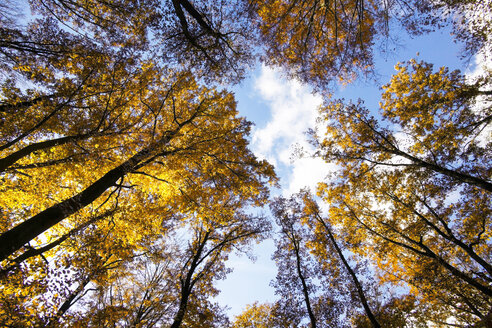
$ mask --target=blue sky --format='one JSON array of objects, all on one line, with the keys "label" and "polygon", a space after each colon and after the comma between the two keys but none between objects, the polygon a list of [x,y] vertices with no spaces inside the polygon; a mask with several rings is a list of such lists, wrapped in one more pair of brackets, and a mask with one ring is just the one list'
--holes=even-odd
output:
[{"label": "blue sky", "polygon": [[[280,181],[281,188],[273,191],[273,195],[289,195],[306,186],[313,188],[334,166],[323,163],[318,159],[296,159],[291,155],[296,144],[309,149],[305,132],[314,126],[318,108],[322,102],[322,97],[312,94],[311,88],[298,82],[284,79],[280,73],[274,69],[259,65],[248,78],[234,89],[240,113],[255,124],[251,136],[251,148],[258,157],[265,158],[275,165]],[[396,63],[406,61],[414,58],[433,63],[435,67],[447,66],[451,69],[458,69],[468,73],[475,69],[475,61],[460,60],[460,45],[454,42],[449,30],[441,30],[430,34],[412,38],[407,37],[388,55],[376,54],[376,65],[377,81],[360,79],[347,86],[338,86],[333,97],[357,100],[359,98],[364,100],[368,108],[377,110],[381,92],[381,86],[389,82]],[[276,274],[276,267],[271,258],[274,248],[273,241],[266,241],[254,248],[254,255],[258,258],[254,263],[246,257],[231,257],[229,264],[234,270],[225,281],[219,282],[218,287],[222,291],[216,300],[222,305],[230,307],[229,314],[233,316],[240,313],[246,305],[256,301],[261,302],[275,301],[274,290],[269,284]]]}]

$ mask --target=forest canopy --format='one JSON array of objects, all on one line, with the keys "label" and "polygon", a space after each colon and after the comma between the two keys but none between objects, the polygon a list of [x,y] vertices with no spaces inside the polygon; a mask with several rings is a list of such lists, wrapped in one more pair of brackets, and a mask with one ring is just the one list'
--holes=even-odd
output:
[{"label": "forest canopy", "polygon": [[[399,32],[417,36],[446,26],[462,46],[462,57],[490,56],[492,3],[475,0],[459,1],[413,0],[382,1],[344,0],[194,0],[6,0],[0,7],[0,327],[489,327],[492,323],[492,179],[492,119],[490,69],[471,79],[461,72],[413,58],[396,64],[394,76],[383,86],[378,108],[368,108],[362,100],[352,101],[332,97],[337,84],[377,75],[375,57]],[[290,196],[272,197],[279,180],[271,163],[256,156],[249,147],[252,123],[239,115],[233,89],[259,62],[279,69],[284,75],[310,85],[323,99],[317,123],[307,137],[316,150],[310,156],[337,166],[315,190],[304,189]],[[253,245],[267,239],[274,240],[278,273],[272,284],[278,299],[272,303],[256,302],[232,319],[225,308],[213,299],[220,292],[216,285],[232,270],[226,261],[234,252],[250,255]]]}]

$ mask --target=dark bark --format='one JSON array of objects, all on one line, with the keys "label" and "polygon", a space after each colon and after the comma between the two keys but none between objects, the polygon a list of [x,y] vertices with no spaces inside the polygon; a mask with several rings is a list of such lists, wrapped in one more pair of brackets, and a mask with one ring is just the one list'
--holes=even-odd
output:
[{"label": "dark bark", "polygon": [[69,294],[65,300],[60,306],[56,314],[46,325],[46,327],[53,327],[53,328],[58,326],[58,322],[72,306],[86,294],[89,290],[84,291],[87,285],[95,278],[101,273],[105,271],[110,269],[112,264],[119,261],[108,262],[112,255],[110,253],[104,261],[84,278],[82,280],[77,288]]},{"label": "dark bark", "polygon": [[173,0],[172,2],[175,10],[180,22],[182,29],[184,35],[191,45],[200,50],[205,55],[207,59],[212,60],[209,56],[206,50],[202,46],[198,44],[197,39],[198,38],[191,34],[188,27],[188,23],[186,19],[185,15],[183,11],[179,0]]},{"label": "dark bark", "polygon": [[7,168],[6,171],[28,170],[31,169],[40,168],[57,165],[67,163],[69,162],[80,161],[81,158],[89,154],[85,153],[80,153],[78,154],[74,154],[63,158],[52,160],[50,160],[43,162],[32,163],[24,165],[13,165]]},{"label": "dark bark", "polygon": [[173,0],[173,2],[175,2],[179,5],[183,7],[197,22],[200,26],[208,32],[208,33],[215,34],[215,32],[209,24],[205,21],[203,17],[188,0]]},{"label": "dark bark", "polygon": [[382,132],[378,130],[369,122],[363,119],[360,120],[382,140],[374,139],[375,143],[381,147],[380,151],[403,157],[409,160],[417,166],[439,173],[461,182],[476,186],[492,193],[492,184],[485,179],[469,175],[469,174],[446,168],[434,163],[431,163],[421,159],[401,150]]},{"label": "dark bark", "polygon": [[414,207],[400,199],[396,195],[392,195],[385,193],[388,197],[401,204],[411,211],[424,222],[441,236],[445,239],[459,247],[464,251],[474,260],[478,263],[486,270],[488,274],[492,277],[492,266],[484,259],[477,254],[473,249],[473,248],[466,244],[455,236],[444,220],[425,202],[421,199],[419,199],[431,212],[434,217],[442,224],[446,232],[443,231],[432,222],[425,217],[424,215],[417,211]]},{"label": "dark bark", "polygon": [[408,159],[414,163],[419,166],[442,174],[459,181],[469,184],[473,185],[486,190],[492,193],[492,184],[484,179],[469,175],[455,170],[451,170],[433,163],[430,163],[420,159],[396,148],[389,152]]},{"label": "dark bark", "polygon": [[299,252],[299,246],[294,235],[291,238],[294,245],[294,249],[296,258],[296,268],[299,279],[301,280],[302,290],[306,307],[310,321],[311,328],[316,328],[316,319],[312,310],[307,283],[301,268],[301,258]]},{"label": "dark bark", "polygon": [[2,261],[33,239],[39,235],[79,210],[90,204],[100,196],[107,190],[115,185],[118,180],[136,169],[143,162],[151,158],[155,158],[161,155],[163,156],[169,153],[156,153],[155,147],[166,145],[180,131],[182,127],[189,124],[204,110],[202,108],[203,100],[198,106],[193,114],[186,120],[178,124],[174,130],[169,131],[155,144],[149,146],[138,152],[130,158],[118,166],[111,170],[84,190],[70,198],[54,205],[46,209],[9,230],[0,235],[0,261]]},{"label": "dark bark", "polygon": [[12,113],[21,109],[27,108],[32,106],[44,100],[50,100],[58,96],[54,94],[52,95],[45,95],[34,98],[30,100],[22,101],[14,104],[10,104],[0,103],[0,112],[2,112],[12,114]]},{"label": "dark bark", "polygon": [[61,145],[76,141],[82,140],[90,137],[95,135],[89,134],[82,134],[84,135],[68,136],[34,143],[24,147],[5,157],[0,159],[0,172],[5,171],[8,167],[24,157],[25,157],[36,151],[47,149],[52,147]]},{"label": "dark bark", "polygon": [[[134,170],[140,162],[152,156],[153,152],[153,145],[145,148],[118,166],[111,170],[84,190],[76,195],[52,206],[48,208],[4,233],[0,237],[0,262],[6,258],[31,240],[69,216],[93,202],[107,190],[115,185],[117,181],[128,173]],[[175,129],[172,133],[161,140],[159,144],[167,144],[172,137],[179,129]]]},{"label": "dark bark", "polygon": [[46,327],[56,327],[58,322],[63,316],[76,302],[79,298],[78,297],[84,290],[87,285],[92,279],[93,275],[90,275],[82,281],[76,290],[70,293],[67,298],[64,302],[58,309],[57,313],[54,318],[51,319],[46,325]]},{"label": "dark bark", "polygon": [[8,148],[12,146],[21,140],[28,136],[44,124],[52,117],[56,114],[63,109],[63,107],[69,102],[65,102],[65,103],[57,105],[54,109],[36,124],[20,135],[12,140],[7,142],[4,144],[0,146],[0,150],[3,150]]},{"label": "dark bark", "polygon": [[479,291],[488,296],[492,298],[492,289],[478,282],[470,276],[454,267],[441,257],[435,253],[429,248],[421,243],[420,242],[421,247],[425,250],[430,258],[434,258],[438,263],[450,271],[453,275],[467,283],[472,286]]},{"label": "dark bark", "polygon": [[96,222],[114,213],[114,210],[110,210],[110,211],[94,217],[60,237],[54,241],[42,247],[38,248],[31,248],[17,257],[12,261],[14,264],[1,272],[1,274],[5,274],[17,266],[24,261],[32,257],[40,255],[56,247],[75,234],[84,229],[91,224]]},{"label": "dark bark", "polygon": [[[405,235],[390,225],[385,225],[410,243],[414,245],[414,246],[407,245],[406,243],[395,241],[375,231],[363,222],[347,204],[345,204],[355,219],[367,230],[381,238],[389,242],[404,248],[422,256],[434,259],[440,265],[446,269],[457,278],[467,283],[479,291],[488,296],[492,296],[492,289],[482,284],[450,264],[444,259],[435,253],[421,241],[414,240]],[[420,248],[420,250],[414,247]]]},{"label": "dark bark", "polygon": [[195,271],[201,261],[201,255],[210,235],[210,231],[207,231],[204,236],[203,242],[202,240],[194,256],[190,265],[190,268],[187,273],[185,279],[181,279],[181,291],[180,302],[178,310],[175,316],[172,324],[169,328],[179,328],[185,316],[189,298],[191,294],[193,287],[197,280],[193,278]]},{"label": "dark bark", "polygon": [[472,327],[477,328],[492,328],[492,308],[482,319],[482,320]]},{"label": "dark bark", "polygon": [[338,245],[332,233],[330,228],[320,216],[316,212],[317,219],[323,226],[327,232],[328,236],[338,255],[352,279],[356,288],[357,292],[365,311],[367,316],[375,328],[380,328],[381,326],[375,317],[371,310],[361,284],[352,268],[351,268],[349,264]]},{"label": "dark bark", "polygon": [[217,38],[223,37],[223,35],[217,31],[216,31],[206,22],[204,18],[194,7],[189,1],[185,0],[172,0],[173,6],[175,10],[177,16],[180,22],[182,29],[184,35],[190,44],[196,48],[210,61],[214,63],[216,61],[209,54],[206,48],[199,44],[198,37],[194,35],[190,32],[188,22],[184,13],[183,8],[189,13],[204,30],[208,34],[213,36]]},{"label": "dark bark", "polygon": [[42,119],[33,126],[14,139],[0,146],[0,150],[6,149],[10,147],[31,134],[38,129],[59,112],[72,101],[73,98],[86,82],[92,74],[94,70],[91,70],[87,75],[65,101],[61,103],[56,105],[54,109]]},{"label": "dark bark", "polygon": [[469,298],[458,292],[456,294],[459,296],[468,307],[471,311],[474,314],[478,317],[482,319],[484,316],[476,307],[470,300]]}]

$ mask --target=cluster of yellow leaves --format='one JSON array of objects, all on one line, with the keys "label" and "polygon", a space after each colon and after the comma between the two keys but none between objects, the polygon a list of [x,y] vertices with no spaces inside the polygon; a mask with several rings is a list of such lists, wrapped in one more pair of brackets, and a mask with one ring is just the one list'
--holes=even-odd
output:
[{"label": "cluster of yellow leaves", "polygon": [[452,302],[465,302],[458,310],[462,322],[477,321],[469,312],[486,314],[489,310],[486,304],[491,292],[487,282],[492,273],[490,263],[491,246],[488,240],[492,230],[490,198],[490,140],[483,141],[482,132],[490,119],[490,108],[474,109],[475,98],[482,93],[480,84],[469,85],[458,71],[450,72],[445,68],[434,71],[432,65],[413,60],[406,64],[398,64],[391,82],[385,86],[381,104],[381,117],[375,118],[361,103],[348,104],[338,101],[329,102],[320,110],[327,126],[319,139],[319,153],[326,161],[335,162],[340,166],[335,180],[318,185],[318,193],[330,206],[328,217],[332,225],[341,228],[351,251],[375,260],[381,273],[381,282],[407,286],[420,302],[427,302],[436,308],[435,320],[444,320],[453,311]]},{"label": "cluster of yellow leaves", "polygon": [[248,328],[252,327],[259,328],[268,328],[273,327],[272,308],[272,304],[263,304],[255,303],[251,305],[248,305],[244,311],[240,315],[236,316],[232,326],[234,328]]},{"label": "cluster of yellow leaves", "polygon": [[253,6],[259,18],[258,24],[264,41],[268,46],[266,52],[267,62],[281,66],[293,75],[320,87],[325,82],[336,78],[342,81],[353,80],[355,72],[368,70],[372,64],[371,46],[376,33],[374,14],[377,10],[378,4],[371,1],[364,3],[357,1],[328,1],[320,0],[300,1],[278,0],[274,1],[252,1]]},{"label": "cluster of yellow leaves", "polygon": [[477,85],[468,85],[459,71],[449,72],[448,68],[442,66],[437,72],[433,72],[433,65],[412,59],[405,65],[401,63],[395,66],[397,73],[392,78],[391,82],[383,87],[385,91],[382,96],[381,108],[383,116],[387,118],[392,122],[399,125],[414,138],[415,142],[411,149],[418,153],[425,153],[426,149],[434,148],[440,151],[454,152],[465,142],[464,138],[469,135],[471,126],[476,123],[477,116],[470,107],[469,103],[474,101],[472,97],[478,93]]},{"label": "cluster of yellow leaves", "polygon": [[[21,264],[22,272],[10,271],[19,281],[34,279],[34,285],[43,285],[51,277],[33,278],[33,271],[37,266],[46,267],[65,263],[78,278],[71,282],[76,286],[86,279],[106,287],[112,280],[110,272],[137,253],[147,251],[166,231],[166,226],[179,225],[180,215],[193,215],[195,222],[201,220],[225,224],[243,206],[264,204],[268,191],[266,181],[275,182],[273,168],[266,162],[257,160],[247,148],[246,136],[249,132],[249,123],[237,115],[233,94],[200,86],[189,73],[172,73],[158,70],[149,62],[139,67],[108,61],[103,67],[96,66],[93,72],[69,72],[81,76],[81,80],[67,79],[61,81],[60,88],[66,91],[23,108],[16,99],[22,92],[4,95],[5,101],[23,110],[4,117],[10,122],[1,126],[1,139],[7,145],[0,153],[3,159],[50,140],[69,138],[68,142],[57,142],[21,157],[5,168],[1,190],[2,222],[1,230],[5,232],[32,216],[85,190],[116,166],[147,148],[149,154],[142,163],[123,176],[94,201],[32,241],[31,247],[38,248],[69,236],[61,245],[45,252],[44,256],[49,259],[49,264],[36,257],[27,259]],[[52,316],[68,294],[60,291],[63,296],[52,298],[49,311],[38,309],[41,321]],[[32,125],[50,115],[50,118],[30,132]],[[25,304],[25,299],[14,293],[17,304]],[[29,250],[24,248],[12,256],[10,261]],[[31,115],[32,121],[21,121],[21,115]],[[4,269],[15,263],[5,261]],[[16,320],[26,316],[20,311]],[[29,296],[36,300],[36,291]],[[103,218],[92,221],[97,215]],[[168,135],[173,137],[163,143]],[[21,137],[28,130],[28,137]],[[9,317],[5,311],[1,316]],[[19,140],[12,139],[19,135]]]}]

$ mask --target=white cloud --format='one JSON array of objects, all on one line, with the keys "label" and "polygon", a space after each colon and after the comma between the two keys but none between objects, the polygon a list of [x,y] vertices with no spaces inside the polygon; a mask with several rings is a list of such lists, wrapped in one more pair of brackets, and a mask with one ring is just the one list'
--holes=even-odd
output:
[{"label": "white cloud", "polygon": [[253,133],[253,148],[260,155],[269,159],[279,160],[279,154],[298,142],[304,141],[305,137],[304,132],[309,128],[313,128],[317,114],[317,109],[322,101],[321,97],[313,95],[309,88],[296,81],[289,81],[280,77],[280,74],[270,68],[262,67],[261,74],[255,82],[255,88],[267,103],[271,113],[271,117],[267,124],[261,128],[256,128]]},{"label": "white cloud", "polygon": [[289,184],[287,188],[283,190],[284,195],[289,195],[297,192],[301,189],[307,187],[315,192],[317,183],[324,180],[323,178],[326,176],[336,168],[336,164],[328,164],[319,158],[302,158],[297,160],[293,164],[292,173],[289,180]]},{"label": "white cloud", "polygon": [[[478,53],[475,57],[475,64],[473,70],[466,72],[466,77],[469,83],[471,84],[477,81],[477,79],[484,76],[489,77],[492,72],[492,58],[489,54],[488,56],[482,53]],[[474,106],[471,108],[477,113],[481,112],[485,115],[489,111],[491,104],[490,97],[482,95],[477,97]],[[492,135],[492,126],[488,125],[482,130],[481,130],[479,135],[474,138],[483,147],[490,142]],[[492,90],[492,83],[488,82],[486,85],[482,86],[482,90]]]},{"label": "white cloud", "polygon": [[293,155],[294,146],[299,145],[308,151],[312,151],[312,147],[308,144],[305,132],[315,126],[318,108],[322,103],[322,98],[312,93],[311,89],[297,81],[283,79],[279,73],[270,68],[262,67],[260,76],[255,80],[255,88],[266,103],[270,111],[271,116],[266,124],[253,130],[252,139],[252,146],[255,153],[259,156],[267,159],[276,166],[281,175],[284,195],[296,192],[301,188],[306,187],[314,188],[317,182],[321,181],[327,174],[331,167],[320,159],[305,158],[297,159]]},{"label": "white cloud", "polygon": [[477,78],[481,77],[487,74],[487,70],[488,71],[492,70],[492,58],[482,53],[477,53],[479,54],[475,55],[474,60],[473,70],[468,70],[465,75],[470,84],[475,82]]},{"label": "white cloud", "polygon": [[[254,81],[255,96],[259,97],[267,110],[262,113],[264,121],[256,121],[257,126],[253,127],[252,134],[251,148],[258,157],[265,158],[275,165],[281,179],[282,192],[284,196],[297,192],[304,187],[314,188],[317,182],[321,181],[328,172],[329,166],[320,159],[305,158],[297,159],[292,154],[297,144],[310,152],[312,148],[307,141],[306,131],[315,126],[318,109],[322,102],[321,97],[313,95],[308,87],[296,81],[289,81],[282,78],[279,73],[263,66],[260,74]],[[230,307],[229,314],[236,315],[241,312],[246,304],[259,300],[266,301],[271,301],[275,300],[274,289],[268,284],[274,277],[277,269],[270,257],[275,248],[271,239],[255,247],[253,252],[259,258],[253,263],[248,258],[232,256],[227,265],[235,269],[224,281],[220,281],[217,285],[222,292],[215,298],[220,304],[226,304]]]}]

